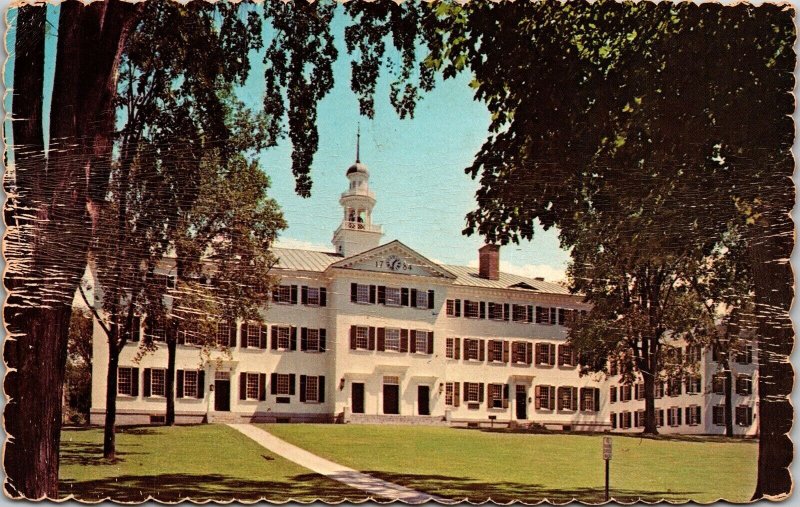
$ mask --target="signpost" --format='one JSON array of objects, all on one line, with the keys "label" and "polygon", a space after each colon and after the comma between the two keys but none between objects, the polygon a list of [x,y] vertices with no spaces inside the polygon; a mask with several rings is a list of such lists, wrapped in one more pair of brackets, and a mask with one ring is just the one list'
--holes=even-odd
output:
[{"label": "signpost", "polygon": [[611,437],[603,437],[603,458],[605,462],[605,500],[608,501],[609,499],[609,481],[610,461],[612,457],[612,441]]}]

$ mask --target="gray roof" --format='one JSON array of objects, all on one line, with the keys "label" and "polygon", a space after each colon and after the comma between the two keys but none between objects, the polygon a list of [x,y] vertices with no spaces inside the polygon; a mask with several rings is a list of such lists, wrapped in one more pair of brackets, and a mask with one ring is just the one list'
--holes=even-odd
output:
[{"label": "gray roof", "polygon": [[[479,276],[477,268],[453,265],[441,265],[441,267],[453,273],[457,278],[452,282],[456,285],[501,289],[511,289],[541,293],[570,295],[569,290],[558,284],[518,275],[500,272],[499,280],[488,280]],[[298,271],[323,272],[332,264],[343,259],[342,255],[332,252],[285,248],[273,248],[273,252],[279,260],[277,268]]]},{"label": "gray roof", "polygon": [[442,266],[458,276],[453,284],[458,285],[500,289],[516,289],[540,293],[569,295],[570,293],[568,289],[558,284],[509,273],[501,272],[498,280],[491,280],[480,277],[477,268],[453,265]]},{"label": "gray roof", "polygon": [[333,252],[316,251],[299,249],[281,248],[273,248],[272,252],[278,259],[278,264],[276,268],[300,271],[322,272],[335,262],[344,258],[340,255]]}]

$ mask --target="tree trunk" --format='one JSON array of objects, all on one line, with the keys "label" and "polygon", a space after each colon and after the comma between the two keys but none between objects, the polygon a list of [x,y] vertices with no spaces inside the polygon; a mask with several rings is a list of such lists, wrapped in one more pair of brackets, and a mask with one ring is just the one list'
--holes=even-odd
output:
[{"label": "tree trunk", "polygon": [[793,422],[793,410],[789,398],[793,386],[794,374],[789,358],[793,346],[794,336],[789,312],[793,297],[793,278],[789,260],[793,244],[793,228],[789,213],[793,199],[793,189],[788,181],[783,183],[792,195],[783,202],[777,199],[770,203],[774,208],[764,213],[752,228],[749,248],[755,288],[756,316],[758,320],[758,349],[759,373],[758,384],[759,450],[757,486],[753,498],[784,498],[791,492],[792,480],[789,468],[793,454],[793,445],[788,435]]},{"label": "tree trunk", "polygon": [[165,426],[173,426],[175,422],[175,376],[176,354],[176,341],[175,336],[168,337],[167,343],[168,355],[168,360],[165,385],[166,405],[166,409]]},{"label": "tree trunk", "polygon": [[[21,119],[13,124],[15,170],[6,182],[9,199],[6,252],[7,268],[4,282],[10,293],[5,310],[6,323],[15,340],[5,342],[4,354],[8,369],[14,371],[6,376],[5,388],[10,397],[5,414],[6,431],[13,439],[7,440],[4,461],[7,474],[6,489],[14,497],[39,498],[58,498],[58,448],[60,441],[60,393],[63,388],[71,301],[85,269],[90,233],[87,210],[92,202],[89,196],[103,193],[103,171],[108,171],[115,112],[111,102],[116,88],[116,67],[124,41],[140,6],[111,0],[86,6],[74,1],[61,4],[56,68],[50,117],[50,147],[54,148],[45,164],[42,118],[45,7],[23,8],[19,11],[13,105],[14,115]],[[94,161],[101,169],[97,175],[92,170]]]},{"label": "tree trunk", "polygon": [[644,373],[643,371],[645,403],[645,421],[643,433],[645,434],[654,435],[658,434],[657,425],[655,406],[655,384],[654,375],[651,373]]},{"label": "tree trunk", "polygon": [[116,411],[116,401],[118,386],[118,377],[119,351],[109,337],[109,356],[107,376],[106,405],[106,412],[104,424],[103,454],[106,459],[115,459],[115,433]]},{"label": "tree trunk", "polygon": [[726,437],[734,437],[733,429],[732,384],[733,380],[731,371],[729,365],[729,360],[725,359],[723,366],[724,370],[724,383],[725,411],[724,418],[725,416]]}]

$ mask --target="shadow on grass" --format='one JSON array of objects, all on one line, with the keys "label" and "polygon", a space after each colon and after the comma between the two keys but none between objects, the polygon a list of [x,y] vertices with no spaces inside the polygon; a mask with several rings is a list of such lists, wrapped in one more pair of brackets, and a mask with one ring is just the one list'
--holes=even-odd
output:
[{"label": "shadow on grass", "polygon": [[457,430],[478,431],[488,433],[520,434],[541,435],[565,435],[585,437],[591,437],[606,436],[618,438],[649,439],[647,440],[688,442],[699,443],[745,443],[754,444],[758,442],[758,438],[740,436],[728,437],[720,435],[690,435],[670,434],[648,435],[641,433],[584,432],[578,432],[560,431],[537,428],[526,428],[522,427],[514,428],[489,427],[473,428],[458,427]]},{"label": "shadow on grass", "polygon": [[327,501],[362,500],[366,498],[366,494],[315,474],[304,474],[288,477],[283,481],[263,481],[245,480],[222,474],[156,474],[152,475],[126,475],[86,481],[61,480],[59,487],[59,496],[63,498],[73,494],[78,500],[93,501],[109,498],[116,501],[135,502],[145,501],[150,495],[157,500],[171,502],[178,501],[187,497],[197,501],[212,500],[216,501],[245,500],[255,501],[264,498],[275,501],[285,501],[293,498],[309,500],[320,498]]},{"label": "shadow on grass", "polygon": [[[436,475],[390,473],[379,471],[364,471],[364,473],[432,495],[459,500],[467,499],[472,502],[482,502],[490,499],[498,503],[505,503],[517,500],[527,503],[535,503],[546,499],[552,502],[567,502],[574,498],[581,501],[595,503],[604,501],[604,487],[591,488],[553,489],[537,484],[510,482],[483,482],[470,478]],[[689,501],[696,492],[690,491],[644,491],[612,489],[611,496],[621,502],[633,502],[642,499],[650,501],[662,500]]]},{"label": "shadow on grass", "polygon": [[[99,466],[108,465],[113,462],[103,457],[103,443],[94,443],[67,441],[62,440],[60,447],[60,456],[59,460],[61,466],[77,465],[82,466]],[[118,460],[128,456],[144,454],[141,453],[117,450],[116,455]],[[126,447],[132,446],[130,444]]]}]

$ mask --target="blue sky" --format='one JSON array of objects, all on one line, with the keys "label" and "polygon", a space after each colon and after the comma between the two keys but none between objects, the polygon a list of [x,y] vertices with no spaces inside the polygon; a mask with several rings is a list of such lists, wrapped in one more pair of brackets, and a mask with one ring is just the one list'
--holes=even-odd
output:
[{"label": "blue sky", "polygon": [[[483,104],[474,101],[468,83],[472,76],[464,75],[442,82],[419,103],[413,120],[400,120],[388,101],[389,76],[382,76],[377,87],[374,120],[359,116],[357,100],[350,90],[350,58],[344,47],[344,28],[348,19],[340,14],[333,27],[339,54],[334,70],[335,87],[319,105],[318,118],[320,145],[314,160],[312,197],[304,199],[294,194],[294,181],[291,171],[291,143],[287,140],[261,154],[260,163],[273,182],[272,195],[281,205],[289,226],[281,236],[281,245],[332,250],[330,240],[343,215],[337,200],[347,186],[345,171],[354,162],[357,125],[361,126],[361,159],[370,168],[371,186],[378,198],[372,221],[384,226],[384,242],[398,239],[431,259],[450,264],[477,264],[477,249],[483,244],[482,237],[463,237],[464,216],[475,207],[474,194],[478,184],[464,173],[486,137],[490,117]],[[534,241],[505,247],[501,252],[501,269],[529,276],[542,276],[549,280],[561,279],[569,255],[560,249],[555,231],[537,231]],[[252,107],[259,107],[263,99],[263,65],[260,57],[255,57],[249,81],[239,95]],[[56,39],[58,7],[48,6],[51,29],[47,42],[46,109],[54,64],[52,57]],[[10,81],[13,75],[13,56],[6,69],[5,78]],[[7,43],[13,48],[13,26]],[[5,101],[7,108],[11,102],[9,93]],[[12,26],[14,18],[13,10],[9,16]]]}]

